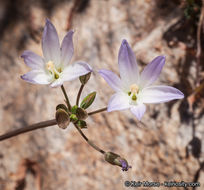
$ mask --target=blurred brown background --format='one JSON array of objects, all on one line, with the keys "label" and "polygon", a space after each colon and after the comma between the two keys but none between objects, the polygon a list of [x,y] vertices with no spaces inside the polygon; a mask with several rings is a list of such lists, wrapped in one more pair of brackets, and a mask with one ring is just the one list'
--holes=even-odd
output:
[{"label": "blurred brown background", "polygon": [[[0,7],[0,134],[37,122],[54,118],[56,105],[63,102],[63,97],[60,88],[52,89],[46,86],[33,85],[21,80],[20,76],[29,70],[20,57],[24,50],[31,50],[41,55],[41,37],[46,18],[50,18],[56,27],[61,41],[69,28],[75,29],[74,39],[75,53],[73,60],[86,60],[96,71],[101,68],[106,68],[118,73],[117,56],[122,39],[127,39],[134,51],[141,69],[155,57],[159,55],[166,55],[166,64],[159,79],[158,83],[174,86],[182,91],[185,95],[185,99],[161,104],[149,105],[141,123],[128,111],[105,113],[97,114],[87,119],[88,129],[84,129],[85,134],[104,150],[116,152],[127,159],[132,167],[128,172],[122,172],[121,168],[108,164],[99,153],[87,145],[71,124],[66,130],[61,130],[57,126],[38,130],[18,136],[0,143],[0,190],[52,190],[105,189],[109,190],[132,189],[124,186],[124,180],[147,181],[173,181],[200,182],[202,187],[196,189],[204,189],[203,154],[204,125],[203,108],[204,104],[202,93],[197,94],[192,101],[186,100],[203,81],[203,54],[196,58],[198,40],[196,38],[202,3],[200,1],[180,0],[167,1],[163,0],[67,0],[0,0]],[[97,97],[90,111],[106,106],[113,91],[95,71],[83,92],[83,97],[92,91],[97,90]],[[75,101],[75,96],[80,85],[79,80],[64,83],[71,101]],[[161,187],[159,188],[144,188],[147,189],[169,189]],[[198,58],[200,62],[198,73],[197,66]],[[202,45],[202,27],[201,29],[201,49]],[[185,189],[173,187],[172,189]],[[200,78],[198,82],[198,74]]]}]

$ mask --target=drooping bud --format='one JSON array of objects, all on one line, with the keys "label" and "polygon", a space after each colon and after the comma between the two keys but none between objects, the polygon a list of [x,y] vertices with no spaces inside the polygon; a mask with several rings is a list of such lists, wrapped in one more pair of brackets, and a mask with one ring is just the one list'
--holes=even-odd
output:
[{"label": "drooping bud", "polygon": [[91,93],[83,99],[83,100],[80,105],[81,108],[86,109],[92,104],[96,96],[96,92],[93,92]]},{"label": "drooping bud", "polygon": [[66,106],[67,105],[61,104],[60,104],[56,106],[56,112],[58,109],[62,109],[66,111],[67,113],[68,111],[68,110]]},{"label": "drooping bud", "polygon": [[106,152],[104,155],[106,161],[113,165],[116,165],[122,167],[123,172],[124,171],[128,171],[129,168],[131,168],[131,166],[129,166],[127,160],[123,158],[119,157],[121,156],[112,152]]},{"label": "drooping bud", "polygon": [[87,112],[82,108],[78,107],[76,110],[76,115],[79,120],[85,120],[88,116]]},{"label": "drooping bud", "polygon": [[66,129],[70,122],[70,119],[68,114],[64,109],[60,108],[58,108],[55,115],[56,120],[59,127],[63,129]]},{"label": "drooping bud", "polygon": [[128,171],[129,168],[132,168],[132,166],[128,165],[128,163],[126,159],[122,158],[120,159],[119,160],[120,164],[121,162],[122,171]]},{"label": "drooping bud", "polygon": [[90,79],[91,73],[90,71],[89,73],[88,73],[85,75],[79,77],[79,79],[81,83],[81,84],[85,85],[88,81]]},{"label": "drooping bud", "polygon": [[77,126],[82,129],[85,128],[87,128],[87,126],[86,122],[82,120],[78,120],[76,123]]},{"label": "drooping bud", "polygon": [[118,164],[114,161],[119,157],[121,157],[119,155],[112,152],[107,152],[103,155],[105,155],[105,160],[111,164],[116,165]]}]

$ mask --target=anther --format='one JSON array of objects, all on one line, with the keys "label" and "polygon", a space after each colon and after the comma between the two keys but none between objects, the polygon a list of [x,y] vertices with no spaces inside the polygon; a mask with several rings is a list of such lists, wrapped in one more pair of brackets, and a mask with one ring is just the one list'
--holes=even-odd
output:
[{"label": "anther", "polygon": [[135,94],[132,95],[132,100],[135,101],[137,100],[137,98]]}]

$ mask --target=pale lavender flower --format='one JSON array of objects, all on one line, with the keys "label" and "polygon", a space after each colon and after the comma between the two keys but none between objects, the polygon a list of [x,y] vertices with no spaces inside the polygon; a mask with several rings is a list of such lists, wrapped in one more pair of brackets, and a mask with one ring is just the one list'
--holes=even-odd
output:
[{"label": "pale lavender flower", "polygon": [[100,74],[106,81],[110,86],[116,93],[112,96],[109,102],[107,111],[110,112],[115,110],[119,110],[130,109],[132,113],[136,116],[139,121],[142,117],[146,110],[145,103],[160,103],[165,102],[176,99],[182,99],[184,96],[182,92],[177,89],[173,87],[160,85],[159,86],[153,85],[155,81],[159,76],[162,69],[165,63],[165,56],[158,56],[150,63],[145,67],[141,74],[139,72],[138,67],[135,56],[127,41],[123,40],[119,51],[118,60],[119,67],[120,73],[120,78],[112,72],[108,70],[103,69],[99,71]]},{"label": "pale lavender flower", "polygon": [[73,55],[74,51],[72,38],[74,31],[69,31],[64,38],[62,42],[61,47],[60,46],[58,35],[56,30],[53,24],[47,19],[43,34],[42,41],[42,48],[44,57],[43,58],[34,53],[30,51],[25,51],[21,56],[24,60],[25,64],[31,68],[32,70],[20,77],[28,82],[36,84],[50,84],[51,87],[56,87],[62,85],[64,81],[70,81],[75,79],[92,71],[92,69],[87,63],[83,62],[77,62],[73,64],[70,64],[70,61]]}]

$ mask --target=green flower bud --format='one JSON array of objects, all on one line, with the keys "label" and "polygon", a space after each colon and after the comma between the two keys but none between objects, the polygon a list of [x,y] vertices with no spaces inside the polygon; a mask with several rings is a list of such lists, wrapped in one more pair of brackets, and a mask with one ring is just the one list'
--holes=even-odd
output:
[{"label": "green flower bud", "polygon": [[122,167],[123,172],[124,171],[126,171],[130,168],[132,167],[130,166],[129,166],[127,161],[126,160],[126,159],[119,157],[121,156],[112,152],[106,152],[104,155],[106,161],[113,165],[116,165]]},{"label": "green flower bud", "polygon": [[76,109],[76,115],[79,120],[85,120],[88,116],[87,112],[82,108],[80,108],[80,107]]},{"label": "green flower bud", "polygon": [[61,104],[60,104],[56,106],[56,112],[58,109],[62,109],[66,111],[67,113],[68,111],[68,110],[66,106],[67,105]]},{"label": "green flower bud", "polygon": [[71,108],[71,113],[76,114],[76,111],[78,107],[79,106],[75,105]]},{"label": "green flower bud", "polygon": [[88,74],[84,75],[79,77],[79,79],[81,83],[81,84],[85,85],[88,81],[90,79],[91,73],[90,71]]},{"label": "green flower bud", "polygon": [[58,108],[55,115],[56,120],[59,127],[63,129],[66,129],[70,122],[70,119],[68,114],[64,109],[60,108]]},{"label": "green flower bud", "polygon": [[96,94],[96,92],[93,92],[91,93],[83,99],[83,100],[80,105],[81,108],[86,109],[92,104],[95,98]]},{"label": "green flower bud", "polygon": [[75,114],[71,114],[70,116],[70,120],[73,122],[77,121],[78,119],[76,115]]},{"label": "green flower bud", "polygon": [[77,126],[82,129],[85,128],[87,128],[87,126],[86,122],[82,120],[78,120],[76,123]]}]

